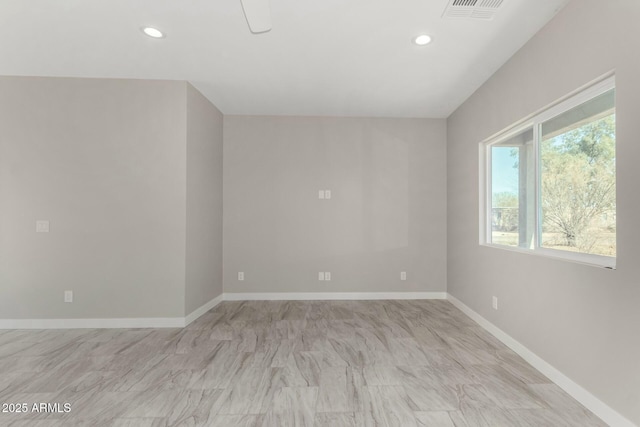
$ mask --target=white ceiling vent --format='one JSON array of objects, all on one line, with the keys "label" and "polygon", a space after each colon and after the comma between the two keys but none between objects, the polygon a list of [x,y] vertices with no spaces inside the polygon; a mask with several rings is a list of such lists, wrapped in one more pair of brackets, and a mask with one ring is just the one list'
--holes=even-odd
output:
[{"label": "white ceiling vent", "polygon": [[488,20],[492,19],[499,8],[502,4],[504,0],[450,0],[444,12],[443,17],[452,18],[467,18]]}]

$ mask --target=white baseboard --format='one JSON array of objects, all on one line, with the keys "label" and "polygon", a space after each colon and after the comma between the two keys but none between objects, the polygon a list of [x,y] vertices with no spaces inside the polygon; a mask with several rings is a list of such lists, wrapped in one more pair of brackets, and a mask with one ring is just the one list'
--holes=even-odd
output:
[{"label": "white baseboard", "polygon": [[84,329],[137,328],[180,328],[184,326],[184,317],[176,317],[174,318],[107,318],[99,319],[95,318],[83,319],[0,319],[0,329]]},{"label": "white baseboard", "polygon": [[337,293],[225,293],[213,299],[184,317],[166,318],[108,318],[98,319],[94,318],[84,319],[0,319],[0,329],[83,329],[138,328],[181,328],[188,325],[224,300],[232,301],[255,300],[401,300],[424,299],[447,299],[447,292],[339,292]]},{"label": "white baseboard", "polygon": [[224,294],[221,294],[195,310],[184,318],[184,322],[183,326],[187,326],[201,316],[216,306],[221,302],[222,302],[224,298]]},{"label": "white baseboard", "polygon": [[0,319],[0,329],[107,329],[130,328],[130,329],[141,328],[183,328],[220,303],[223,299],[223,295],[220,295],[184,317],[166,318],[108,318],[98,319],[94,318],[82,319]]},{"label": "white baseboard", "polygon": [[619,427],[635,427],[636,425],[575,382],[516,340],[450,294],[446,298],[455,306],[477,323],[515,352],[566,392],[609,425]]},{"label": "white baseboard", "polygon": [[447,299],[447,292],[334,292],[321,292],[317,293],[313,292],[303,293],[224,293],[224,300],[228,301],[281,300],[402,300],[425,299]]}]

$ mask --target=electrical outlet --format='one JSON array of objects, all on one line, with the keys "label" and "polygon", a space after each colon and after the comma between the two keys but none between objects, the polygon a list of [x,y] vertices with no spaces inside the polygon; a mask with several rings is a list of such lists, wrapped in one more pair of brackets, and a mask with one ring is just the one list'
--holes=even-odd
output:
[{"label": "electrical outlet", "polygon": [[318,275],[318,280],[320,281],[324,281],[325,279],[325,273],[323,272],[319,272]]},{"label": "electrical outlet", "polygon": [[401,272],[400,274],[400,278],[402,281],[406,281],[407,280],[407,276],[406,272]]},{"label": "electrical outlet", "polygon": [[325,279],[325,281],[330,281],[331,279],[331,274],[330,272],[326,272],[324,273]]},{"label": "electrical outlet", "polygon": [[331,190],[325,190],[325,199],[331,199]]},{"label": "electrical outlet", "polygon": [[36,223],[36,232],[43,233],[48,233],[49,231],[49,221],[47,220],[37,220]]},{"label": "electrical outlet", "polygon": [[245,272],[238,272],[238,281],[244,281],[245,278],[244,273]]},{"label": "electrical outlet", "polygon": [[498,310],[498,298],[495,296],[493,296],[492,299],[492,306],[494,310]]},{"label": "electrical outlet", "polygon": [[64,302],[67,303],[72,303],[73,301],[73,291],[69,290],[65,290],[67,291],[64,291]]}]

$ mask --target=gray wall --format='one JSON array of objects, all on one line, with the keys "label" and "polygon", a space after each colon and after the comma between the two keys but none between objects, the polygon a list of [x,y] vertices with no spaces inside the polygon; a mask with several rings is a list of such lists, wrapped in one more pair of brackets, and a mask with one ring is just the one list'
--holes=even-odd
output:
[{"label": "gray wall", "polygon": [[[446,291],[446,126],[444,120],[412,119],[364,119],[224,116],[224,292],[343,292]],[[332,200],[318,200],[318,190],[332,190]],[[318,282],[319,271],[332,272],[331,282]],[[246,281],[237,281],[237,271],[245,271]],[[407,271],[408,281],[400,281],[400,271]]]},{"label": "gray wall", "polygon": [[[176,317],[184,315],[186,160],[186,84],[182,82],[120,80],[0,77],[0,318]],[[50,220],[51,233],[35,233],[35,222],[39,219]],[[63,290],[74,290],[75,301],[69,305],[63,302]]]},{"label": "gray wall", "polygon": [[187,167],[186,220],[186,270],[185,293],[185,313],[188,314],[222,293],[222,216],[223,124],[223,117],[219,110],[192,86],[187,83]]},{"label": "gray wall", "polygon": [[[637,22],[640,11],[640,2],[629,0],[574,0],[448,119],[448,290],[455,296],[632,421],[640,424],[640,265],[639,261],[640,169],[637,164],[640,157],[640,122],[637,117],[640,107],[640,31]],[[616,70],[617,89],[618,229],[618,269],[614,271],[563,261],[478,246],[478,142],[612,69]],[[499,296],[500,310],[491,310],[491,295]]]}]

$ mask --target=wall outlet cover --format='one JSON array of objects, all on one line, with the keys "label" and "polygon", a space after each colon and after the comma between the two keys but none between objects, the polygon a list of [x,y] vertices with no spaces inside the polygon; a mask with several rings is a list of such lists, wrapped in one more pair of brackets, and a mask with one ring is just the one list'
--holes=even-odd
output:
[{"label": "wall outlet cover", "polygon": [[37,220],[36,223],[36,232],[44,233],[48,233],[50,228],[48,220]]}]

